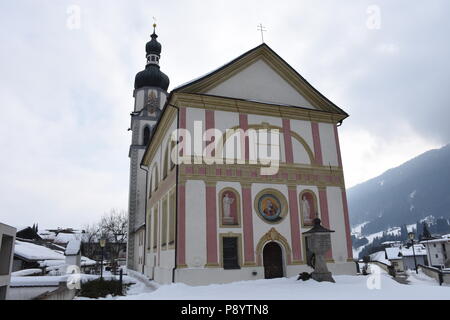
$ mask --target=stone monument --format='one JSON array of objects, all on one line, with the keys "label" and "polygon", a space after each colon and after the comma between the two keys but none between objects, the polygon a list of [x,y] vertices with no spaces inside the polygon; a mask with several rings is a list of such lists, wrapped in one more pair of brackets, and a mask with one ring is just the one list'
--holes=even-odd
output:
[{"label": "stone monument", "polygon": [[314,226],[308,231],[304,233],[307,241],[308,249],[314,254],[315,260],[314,266],[314,270],[311,274],[311,278],[319,282],[325,281],[332,282],[336,282],[333,278],[331,273],[327,268],[326,262],[324,256],[327,251],[331,249],[331,237],[330,233],[335,232],[325,228],[321,225],[321,220],[317,217],[314,221]]}]

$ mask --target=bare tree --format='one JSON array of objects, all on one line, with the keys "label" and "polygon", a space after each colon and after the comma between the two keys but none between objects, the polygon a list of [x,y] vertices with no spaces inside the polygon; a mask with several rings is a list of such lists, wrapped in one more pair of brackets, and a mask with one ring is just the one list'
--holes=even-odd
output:
[{"label": "bare tree", "polygon": [[91,259],[95,259],[96,245],[98,242],[99,237],[100,233],[99,226],[98,224],[88,224],[84,226],[82,235],[83,253],[85,256]]},{"label": "bare tree", "polygon": [[116,261],[119,256],[120,252],[127,240],[128,224],[127,212],[123,210],[112,209],[102,217],[99,224],[99,238],[104,238],[109,242],[108,249],[110,250],[111,258],[111,262],[115,271]]}]

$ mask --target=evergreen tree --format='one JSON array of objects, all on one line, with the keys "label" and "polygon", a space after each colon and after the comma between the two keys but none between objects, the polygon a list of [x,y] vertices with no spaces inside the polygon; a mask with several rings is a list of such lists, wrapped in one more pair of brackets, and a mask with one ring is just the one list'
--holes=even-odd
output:
[{"label": "evergreen tree", "polygon": [[407,224],[401,226],[401,240],[404,241],[408,239],[408,231],[406,225]]},{"label": "evergreen tree", "polygon": [[423,239],[430,239],[431,237],[431,233],[429,231],[428,226],[426,222],[424,222],[423,225],[423,229],[422,233],[420,237],[421,241]]}]

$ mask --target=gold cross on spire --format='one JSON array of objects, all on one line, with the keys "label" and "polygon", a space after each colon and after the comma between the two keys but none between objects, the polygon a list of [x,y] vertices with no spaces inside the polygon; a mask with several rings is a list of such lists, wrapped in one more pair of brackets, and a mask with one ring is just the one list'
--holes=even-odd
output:
[{"label": "gold cross on spire", "polygon": [[153,17],[153,22],[154,34],[157,26],[156,20],[157,21],[156,17]]},{"label": "gold cross on spire", "polygon": [[261,32],[261,35],[262,43],[264,43],[264,35],[263,33],[267,31],[265,27],[260,23],[261,24],[257,26],[257,30]]}]

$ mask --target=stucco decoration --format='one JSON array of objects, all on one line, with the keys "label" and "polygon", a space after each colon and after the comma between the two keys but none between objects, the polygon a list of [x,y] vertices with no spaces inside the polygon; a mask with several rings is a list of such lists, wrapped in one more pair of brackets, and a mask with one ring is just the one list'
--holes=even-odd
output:
[{"label": "stucco decoration", "polygon": [[262,260],[261,258],[263,249],[266,243],[274,241],[280,243],[284,248],[286,257],[288,261],[286,262],[290,263],[291,261],[291,249],[288,242],[285,237],[278,232],[273,226],[267,233],[262,236],[257,245],[256,250],[258,265],[261,266],[262,264]]}]

